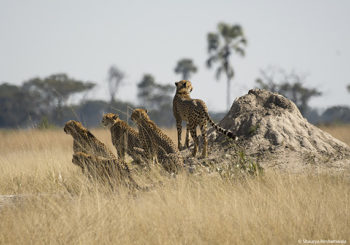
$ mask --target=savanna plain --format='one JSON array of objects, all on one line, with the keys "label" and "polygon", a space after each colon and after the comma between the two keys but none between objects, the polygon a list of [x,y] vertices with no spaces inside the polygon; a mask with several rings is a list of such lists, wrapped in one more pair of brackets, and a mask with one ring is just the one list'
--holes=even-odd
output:
[{"label": "savanna plain", "polygon": [[[90,180],[82,174],[80,169],[71,163],[72,155],[72,138],[61,130],[31,130],[0,130],[0,244],[296,244],[304,239],[309,240],[345,240],[350,244],[350,184],[349,173],[341,172],[337,174],[305,173],[293,174],[265,169],[264,173],[257,176],[249,176],[241,175],[234,178],[224,178],[214,173],[195,174],[184,171],[175,177],[164,174],[161,170],[154,166],[149,172],[133,168],[132,172],[139,185],[152,186],[146,191],[131,191],[123,186],[114,191],[103,185]],[[350,125],[320,127],[335,137],[350,145]],[[91,131],[115,152],[111,142],[109,131],[104,129],[96,129]],[[176,129],[166,131],[176,143]]]}]

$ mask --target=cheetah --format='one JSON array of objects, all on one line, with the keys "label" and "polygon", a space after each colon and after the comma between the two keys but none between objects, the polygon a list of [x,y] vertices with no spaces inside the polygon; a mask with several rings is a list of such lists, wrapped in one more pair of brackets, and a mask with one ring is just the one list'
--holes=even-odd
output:
[{"label": "cheetah", "polygon": [[140,189],[140,187],[135,181],[132,177],[128,168],[125,168],[126,165],[120,164],[120,160],[108,158],[92,155],[82,152],[78,152],[73,154],[72,163],[80,167],[83,173],[89,177],[100,181],[103,183],[109,183],[112,188],[114,188],[115,184],[122,185],[132,188]]},{"label": "cheetah", "polygon": [[89,154],[98,156],[106,158],[116,158],[114,154],[109,150],[105,144],[101,142],[88,130],[84,127],[83,127],[81,123],[73,120],[70,120],[65,124],[64,128],[64,132],[71,135],[72,136],[74,140],[73,145],[73,149],[74,153],[79,152],[83,152]]},{"label": "cheetah", "polygon": [[120,164],[118,164],[113,163],[115,159],[106,158],[99,156],[97,156],[82,152],[77,152],[73,154],[72,163],[78,166],[82,169],[82,172],[94,178],[99,178],[110,177],[116,172],[114,168]]},{"label": "cheetah", "polygon": [[142,109],[135,109],[132,113],[131,118],[138,126],[140,138],[143,145],[143,148],[150,159],[154,160],[159,160],[160,164],[169,172],[177,172],[183,165],[183,160],[180,154],[175,145],[172,141],[149,117],[146,110]]},{"label": "cheetah", "polygon": [[203,139],[203,145],[202,156],[203,158],[207,157],[208,152],[207,151],[208,144],[207,139],[207,124],[208,122],[218,131],[233,139],[236,139],[236,137],[231,131],[224,129],[213,122],[208,113],[207,107],[203,101],[199,99],[191,99],[190,94],[193,89],[191,82],[187,80],[182,80],[175,83],[176,89],[176,93],[173,100],[173,113],[176,120],[176,124],[178,136],[178,149],[181,150],[182,149],[181,140],[182,124],[181,126],[183,120],[187,123],[185,145],[188,149],[189,145],[189,130],[194,141],[194,148],[192,154],[194,156],[196,155],[199,144],[196,129],[199,125]]},{"label": "cheetah", "polygon": [[119,156],[125,161],[125,153],[132,157],[134,161],[138,164],[144,163],[143,159],[146,157],[135,149],[141,149],[142,147],[139,138],[139,133],[131,127],[124,121],[120,119],[118,114],[108,113],[103,116],[102,124],[110,129],[111,134],[112,142],[115,147],[117,151]]},{"label": "cheetah", "polygon": [[132,177],[129,169],[127,165],[124,161],[119,159],[109,150],[105,144],[101,142],[88,130],[79,122],[71,120],[65,124],[64,131],[72,136],[74,140],[73,143],[73,153],[74,151],[72,162],[76,165],[81,167],[82,171],[90,176],[95,177],[100,174],[99,178],[105,178],[109,179],[122,180],[130,186],[138,186]]}]

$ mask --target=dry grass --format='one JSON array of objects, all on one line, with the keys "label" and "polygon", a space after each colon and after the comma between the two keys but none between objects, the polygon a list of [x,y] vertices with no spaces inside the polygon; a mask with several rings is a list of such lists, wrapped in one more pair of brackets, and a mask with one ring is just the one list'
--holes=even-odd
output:
[{"label": "dry grass", "polygon": [[329,125],[327,126],[323,125],[318,127],[327,132],[333,136],[334,137],[350,145],[350,125],[332,125],[334,126]]},{"label": "dry grass", "polygon": [[[0,131],[0,191],[1,195],[20,194],[17,198],[10,201],[0,200],[0,244],[169,244],[297,244],[299,239],[341,239],[350,240],[350,180],[343,175],[310,175],[304,174],[294,175],[267,171],[263,176],[226,180],[214,174],[198,176],[183,173],[175,178],[170,178],[155,169],[146,173],[134,172],[138,182],[145,185],[152,183],[157,184],[151,191],[131,193],[123,188],[113,193],[105,187],[89,181],[71,161],[72,155],[72,138],[61,131],[30,131]],[[93,130],[94,134],[112,149],[108,131],[104,130]],[[350,127],[341,126],[339,136],[343,140],[349,137]],[[324,129],[336,136],[338,131],[332,127]],[[176,139],[176,130],[171,130],[169,134]]]}]

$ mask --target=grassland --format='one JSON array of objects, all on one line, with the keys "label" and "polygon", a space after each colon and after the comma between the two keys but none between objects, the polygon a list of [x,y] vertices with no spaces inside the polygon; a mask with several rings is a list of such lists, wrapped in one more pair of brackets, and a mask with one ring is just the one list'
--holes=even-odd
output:
[{"label": "grassland", "polygon": [[[224,179],[214,174],[194,175],[183,173],[174,178],[162,174],[155,168],[148,172],[134,172],[137,182],[146,185],[155,184],[151,191],[130,193],[127,189],[121,188],[115,193],[98,183],[90,182],[72,162],[72,139],[61,130],[42,131],[36,130],[25,131],[0,131],[0,192],[3,196],[0,200],[0,244],[298,244],[299,239],[315,240],[322,239],[350,241],[350,180],[342,174],[330,175],[289,174],[269,171],[258,177],[243,177],[235,179]],[[350,126],[335,126],[321,128],[350,145]],[[113,149],[108,130],[92,130],[95,135]],[[175,140],[177,131],[169,129],[168,134]],[[3,195],[16,195],[15,199]]]}]

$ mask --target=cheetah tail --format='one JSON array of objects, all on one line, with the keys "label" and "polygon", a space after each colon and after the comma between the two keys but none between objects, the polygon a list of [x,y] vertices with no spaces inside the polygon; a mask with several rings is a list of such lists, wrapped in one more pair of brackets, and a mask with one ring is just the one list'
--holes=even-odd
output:
[{"label": "cheetah tail", "polygon": [[206,114],[207,119],[212,126],[219,132],[234,140],[237,140],[237,136],[231,131],[223,128],[218,125],[210,118],[209,114]]}]

